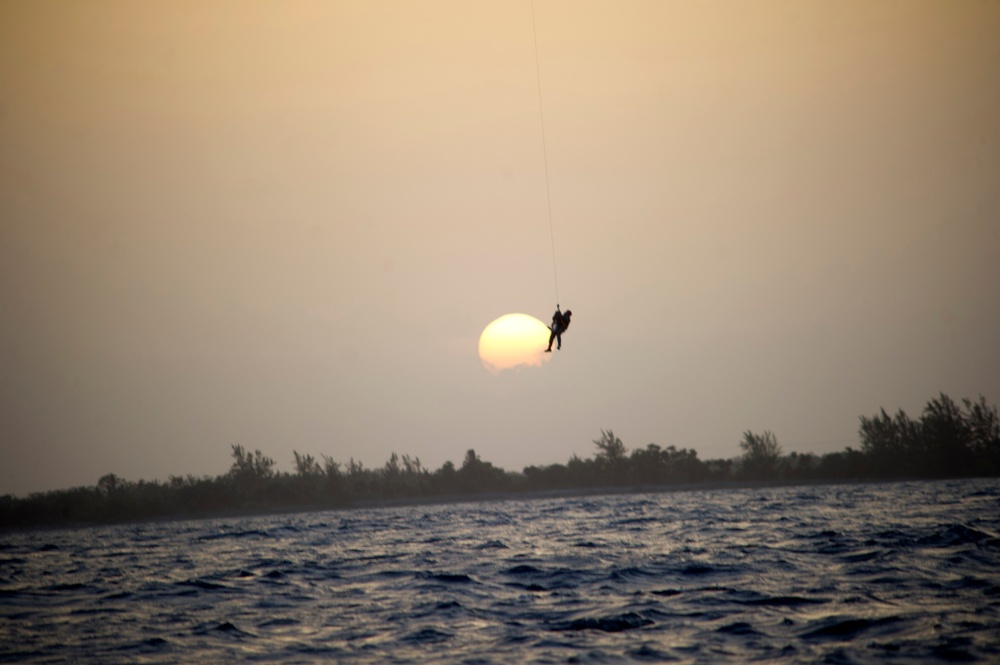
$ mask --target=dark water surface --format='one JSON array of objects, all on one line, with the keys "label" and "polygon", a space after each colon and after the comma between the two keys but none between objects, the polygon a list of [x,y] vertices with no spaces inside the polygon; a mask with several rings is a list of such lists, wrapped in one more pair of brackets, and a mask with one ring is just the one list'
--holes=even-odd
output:
[{"label": "dark water surface", "polygon": [[1000,480],[724,490],[391,508],[9,534],[0,536],[0,662],[180,663],[265,661],[283,663],[339,662],[564,663],[659,662],[708,663],[752,661],[856,663],[893,662],[1000,662]]}]

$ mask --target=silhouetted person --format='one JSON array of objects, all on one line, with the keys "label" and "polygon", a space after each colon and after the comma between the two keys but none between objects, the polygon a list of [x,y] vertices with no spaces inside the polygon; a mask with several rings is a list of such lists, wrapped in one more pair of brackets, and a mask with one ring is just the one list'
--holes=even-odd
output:
[{"label": "silhouetted person", "polygon": [[557,309],[552,318],[552,324],[550,327],[551,333],[546,352],[551,352],[553,340],[557,341],[557,349],[561,349],[561,335],[569,326],[572,313],[569,309],[565,313],[561,313],[557,304]]}]

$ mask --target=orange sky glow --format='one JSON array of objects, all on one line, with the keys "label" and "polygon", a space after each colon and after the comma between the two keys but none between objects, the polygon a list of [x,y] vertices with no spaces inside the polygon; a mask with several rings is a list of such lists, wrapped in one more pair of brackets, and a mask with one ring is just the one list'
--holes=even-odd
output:
[{"label": "orange sky glow", "polygon": [[[742,431],[771,429],[786,451],[827,452],[857,445],[858,416],[902,407],[913,416],[939,392],[1000,403],[1000,4],[968,0],[695,2],[534,0],[546,149],[542,145],[531,2],[9,0],[0,8],[0,495],[92,484],[109,471],[131,480],[224,473],[233,443],[264,451],[288,471],[294,451],[381,466],[393,451],[417,457],[432,470],[474,448],[482,458],[509,470],[591,456],[602,429],[613,428],[629,448],[655,443],[696,449],[702,459],[736,456]],[[507,312],[524,312],[547,323],[556,305],[545,165],[547,159],[560,305],[575,312],[562,349],[543,366],[498,378],[483,370],[476,346],[485,326]]]}]

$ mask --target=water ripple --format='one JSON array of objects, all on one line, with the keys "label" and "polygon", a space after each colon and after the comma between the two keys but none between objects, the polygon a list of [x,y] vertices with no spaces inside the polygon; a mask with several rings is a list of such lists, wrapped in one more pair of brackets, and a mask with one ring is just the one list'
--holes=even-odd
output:
[{"label": "water ripple", "polygon": [[0,542],[0,662],[164,663],[241,661],[378,663],[643,662],[715,663],[748,661],[860,663],[895,662],[1000,662],[1000,480],[706,491],[376,509],[6,534]]}]

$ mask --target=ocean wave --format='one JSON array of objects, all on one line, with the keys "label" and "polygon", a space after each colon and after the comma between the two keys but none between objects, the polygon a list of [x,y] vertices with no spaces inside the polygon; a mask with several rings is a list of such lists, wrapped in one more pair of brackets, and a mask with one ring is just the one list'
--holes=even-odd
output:
[{"label": "ocean wave", "polygon": [[949,482],[870,484],[687,492],[379,509],[10,534],[0,548],[0,662],[158,663],[239,661],[381,663],[623,662],[740,663],[749,661],[873,663],[887,657],[899,662],[1000,662],[1000,481]]}]

